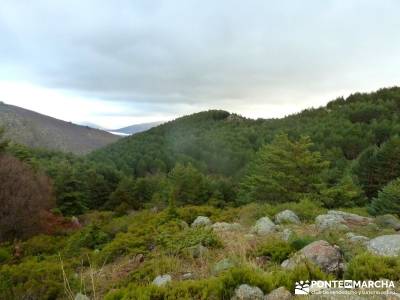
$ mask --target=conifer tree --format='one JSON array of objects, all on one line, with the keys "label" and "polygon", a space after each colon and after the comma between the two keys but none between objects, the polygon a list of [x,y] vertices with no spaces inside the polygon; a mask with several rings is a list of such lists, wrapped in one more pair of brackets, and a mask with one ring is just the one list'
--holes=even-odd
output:
[{"label": "conifer tree", "polygon": [[203,174],[196,169],[190,164],[187,165],[177,164],[171,172],[170,171],[169,177],[172,185],[171,190],[171,196],[176,204],[199,204],[204,203],[209,199],[208,191],[209,193],[206,180]]},{"label": "conifer tree", "polygon": [[378,196],[372,200],[372,202],[369,208],[369,212],[374,215],[387,214],[395,214],[400,215],[400,178],[397,178],[386,185],[382,190],[378,192]]},{"label": "conifer tree", "polygon": [[247,201],[281,202],[298,201],[303,197],[307,195],[314,195],[319,193],[322,187],[321,173],[328,168],[328,163],[322,159],[320,153],[311,151],[312,143],[309,137],[303,136],[297,141],[291,141],[286,134],[278,134],[271,144],[266,145],[257,153],[256,157],[250,166],[247,175],[241,185],[240,195],[242,200]]}]

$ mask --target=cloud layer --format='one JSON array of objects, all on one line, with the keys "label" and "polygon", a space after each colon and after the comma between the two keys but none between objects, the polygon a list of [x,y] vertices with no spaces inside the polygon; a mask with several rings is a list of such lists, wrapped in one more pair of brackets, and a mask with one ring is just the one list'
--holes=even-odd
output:
[{"label": "cloud layer", "polygon": [[395,0],[373,1],[364,0],[248,1],[225,0],[217,1],[172,0],[158,1],[45,0],[23,1],[4,0],[0,5],[0,80],[21,81],[83,97],[105,101],[114,101],[125,108],[125,114],[161,114],[173,116],[208,108],[224,108],[251,116],[268,117],[289,113],[308,106],[322,104],[334,97],[360,90],[369,90],[398,83],[400,78],[400,39],[398,39],[400,2]]}]

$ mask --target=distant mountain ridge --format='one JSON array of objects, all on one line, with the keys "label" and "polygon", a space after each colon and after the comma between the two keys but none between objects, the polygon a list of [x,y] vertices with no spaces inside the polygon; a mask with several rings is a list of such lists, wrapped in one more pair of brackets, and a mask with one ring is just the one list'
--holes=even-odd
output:
[{"label": "distant mountain ridge", "polygon": [[143,123],[135,124],[129,126],[117,129],[111,129],[105,128],[101,126],[91,122],[83,122],[79,123],[79,125],[86,126],[91,128],[103,130],[116,135],[123,136],[131,135],[137,133],[145,131],[162,124],[166,122],[163,121],[158,121],[156,122]]},{"label": "distant mountain ridge", "polygon": [[111,131],[127,134],[133,134],[145,131],[152,128],[162,124],[166,122],[160,121],[156,121],[158,122],[154,122],[146,123],[136,124],[129,126],[113,130]]},{"label": "distant mountain ridge", "polygon": [[0,101],[0,127],[5,128],[5,137],[11,141],[35,148],[43,148],[67,152],[71,152],[75,154],[85,154],[114,142],[121,138],[108,132],[86,126],[82,126],[67,122],[31,111],[23,108],[6,104]]}]

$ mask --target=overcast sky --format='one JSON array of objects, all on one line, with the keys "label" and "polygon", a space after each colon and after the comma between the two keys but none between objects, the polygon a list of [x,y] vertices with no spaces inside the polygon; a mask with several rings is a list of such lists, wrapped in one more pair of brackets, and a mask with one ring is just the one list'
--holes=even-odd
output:
[{"label": "overcast sky", "polygon": [[400,0],[288,0],[270,1],[200,0],[130,1],[74,0],[0,0],[0,100],[72,122],[93,122],[109,128],[150,121],[165,120],[186,114],[212,108],[220,108],[249,117],[280,117],[308,107],[322,105],[336,97],[359,91],[370,91],[387,86],[398,85],[400,80]]}]

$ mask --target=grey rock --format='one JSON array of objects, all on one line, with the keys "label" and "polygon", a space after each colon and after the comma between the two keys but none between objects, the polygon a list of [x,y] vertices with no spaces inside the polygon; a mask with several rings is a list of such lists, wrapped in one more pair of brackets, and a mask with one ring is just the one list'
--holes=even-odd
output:
[{"label": "grey rock", "polygon": [[179,222],[179,224],[182,229],[186,229],[189,228],[189,227],[188,223],[183,220]]},{"label": "grey rock", "polygon": [[282,211],[275,216],[275,222],[279,224],[291,223],[294,224],[301,224],[301,222],[299,218],[293,211],[289,210],[286,210]]},{"label": "grey rock", "polygon": [[373,219],[371,218],[366,217],[351,213],[349,213],[341,211],[330,210],[327,215],[340,216],[345,220],[346,225],[366,225],[373,222]]},{"label": "grey rock", "polygon": [[74,299],[77,300],[90,300],[90,298],[83,294],[79,293],[76,294]]},{"label": "grey rock", "polygon": [[373,220],[370,218],[361,216],[356,214],[339,211],[331,210],[326,214],[317,216],[316,220],[316,224],[317,228],[321,231],[328,230],[332,230],[345,231],[349,230],[349,226],[355,225],[358,226],[364,226],[372,223]]},{"label": "grey rock", "polygon": [[238,223],[217,222],[216,222],[211,226],[214,231],[219,231],[217,232],[226,231],[238,231],[242,229],[242,226]]},{"label": "grey rock", "polygon": [[267,295],[265,296],[264,300],[289,300],[293,298],[292,294],[284,287],[280,287],[272,291]]},{"label": "grey rock", "polygon": [[168,274],[164,274],[166,275],[160,275],[155,278],[152,283],[157,286],[163,286],[167,284],[172,281],[172,277]]},{"label": "grey rock", "polygon": [[292,269],[306,260],[312,262],[326,272],[336,274],[342,272],[344,267],[343,258],[340,249],[336,246],[332,246],[327,242],[323,240],[319,240],[312,243],[308,245],[299,251],[292,257],[284,261],[281,265],[283,268]]},{"label": "grey rock", "polygon": [[230,259],[226,258],[219,261],[214,265],[213,269],[213,273],[216,274],[217,274],[232,268],[233,266],[234,268],[234,264]]},{"label": "grey rock", "polygon": [[323,214],[325,215],[320,215],[316,217],[315,222],[316,226],[319,231],[332,230],[345,231],[349,230],[349,226],[345,225],[345,221],[343,217],[338,215]]},{"label": "grey rock", "polygon": [[386,214],[386,215],[377,216],[376,219],[376,223],[381,226],[383,227],[387,227],[392,228],[397,231],[399,231],[400,229],[400,220],[396,217],[395,216],[390,214]]},{"label": "grey rock", "polygon": [[361,235],[357,235],[351,232],[347,233],[346,232],[346,237],[348,238],[350,242],[355,243],[360,243],[364,244],[368,242],[370,239],[367,237]]},{"label": "grey rock", "polygon": [[287,242],[294,236],[294,232],[290,229],[286,228],[286,230],[285,228],[281,234],[282,239]]},{"label": "grey rock", "polygon": [[367,249],[371,252],[377,255],[384,256],[399,256],[400,254],[400,234],[396,234],[392,235],[386,235],[380,236],[370,240],[367,244]]},{"label": "grey rock", "polygon": [[251,231],[253,233],[260,235],[266,235],[276,231],[276,225],[267,217],[263,217],[259,219],[253,227]]},{"label": "grey rock", "polygon": [[208,217],[204,216],[198,216],[191,225],[191,227],[201,227],[210,226],[212,223],[210,219]]},{"label": "grey rock", "polygon": [[262,300],[264,299],[264,295],[261,289],[257,287],[246,285],[248,284],[243,284],[236,288],[235,291],[234,296],[230,299],[233,300]]}]

